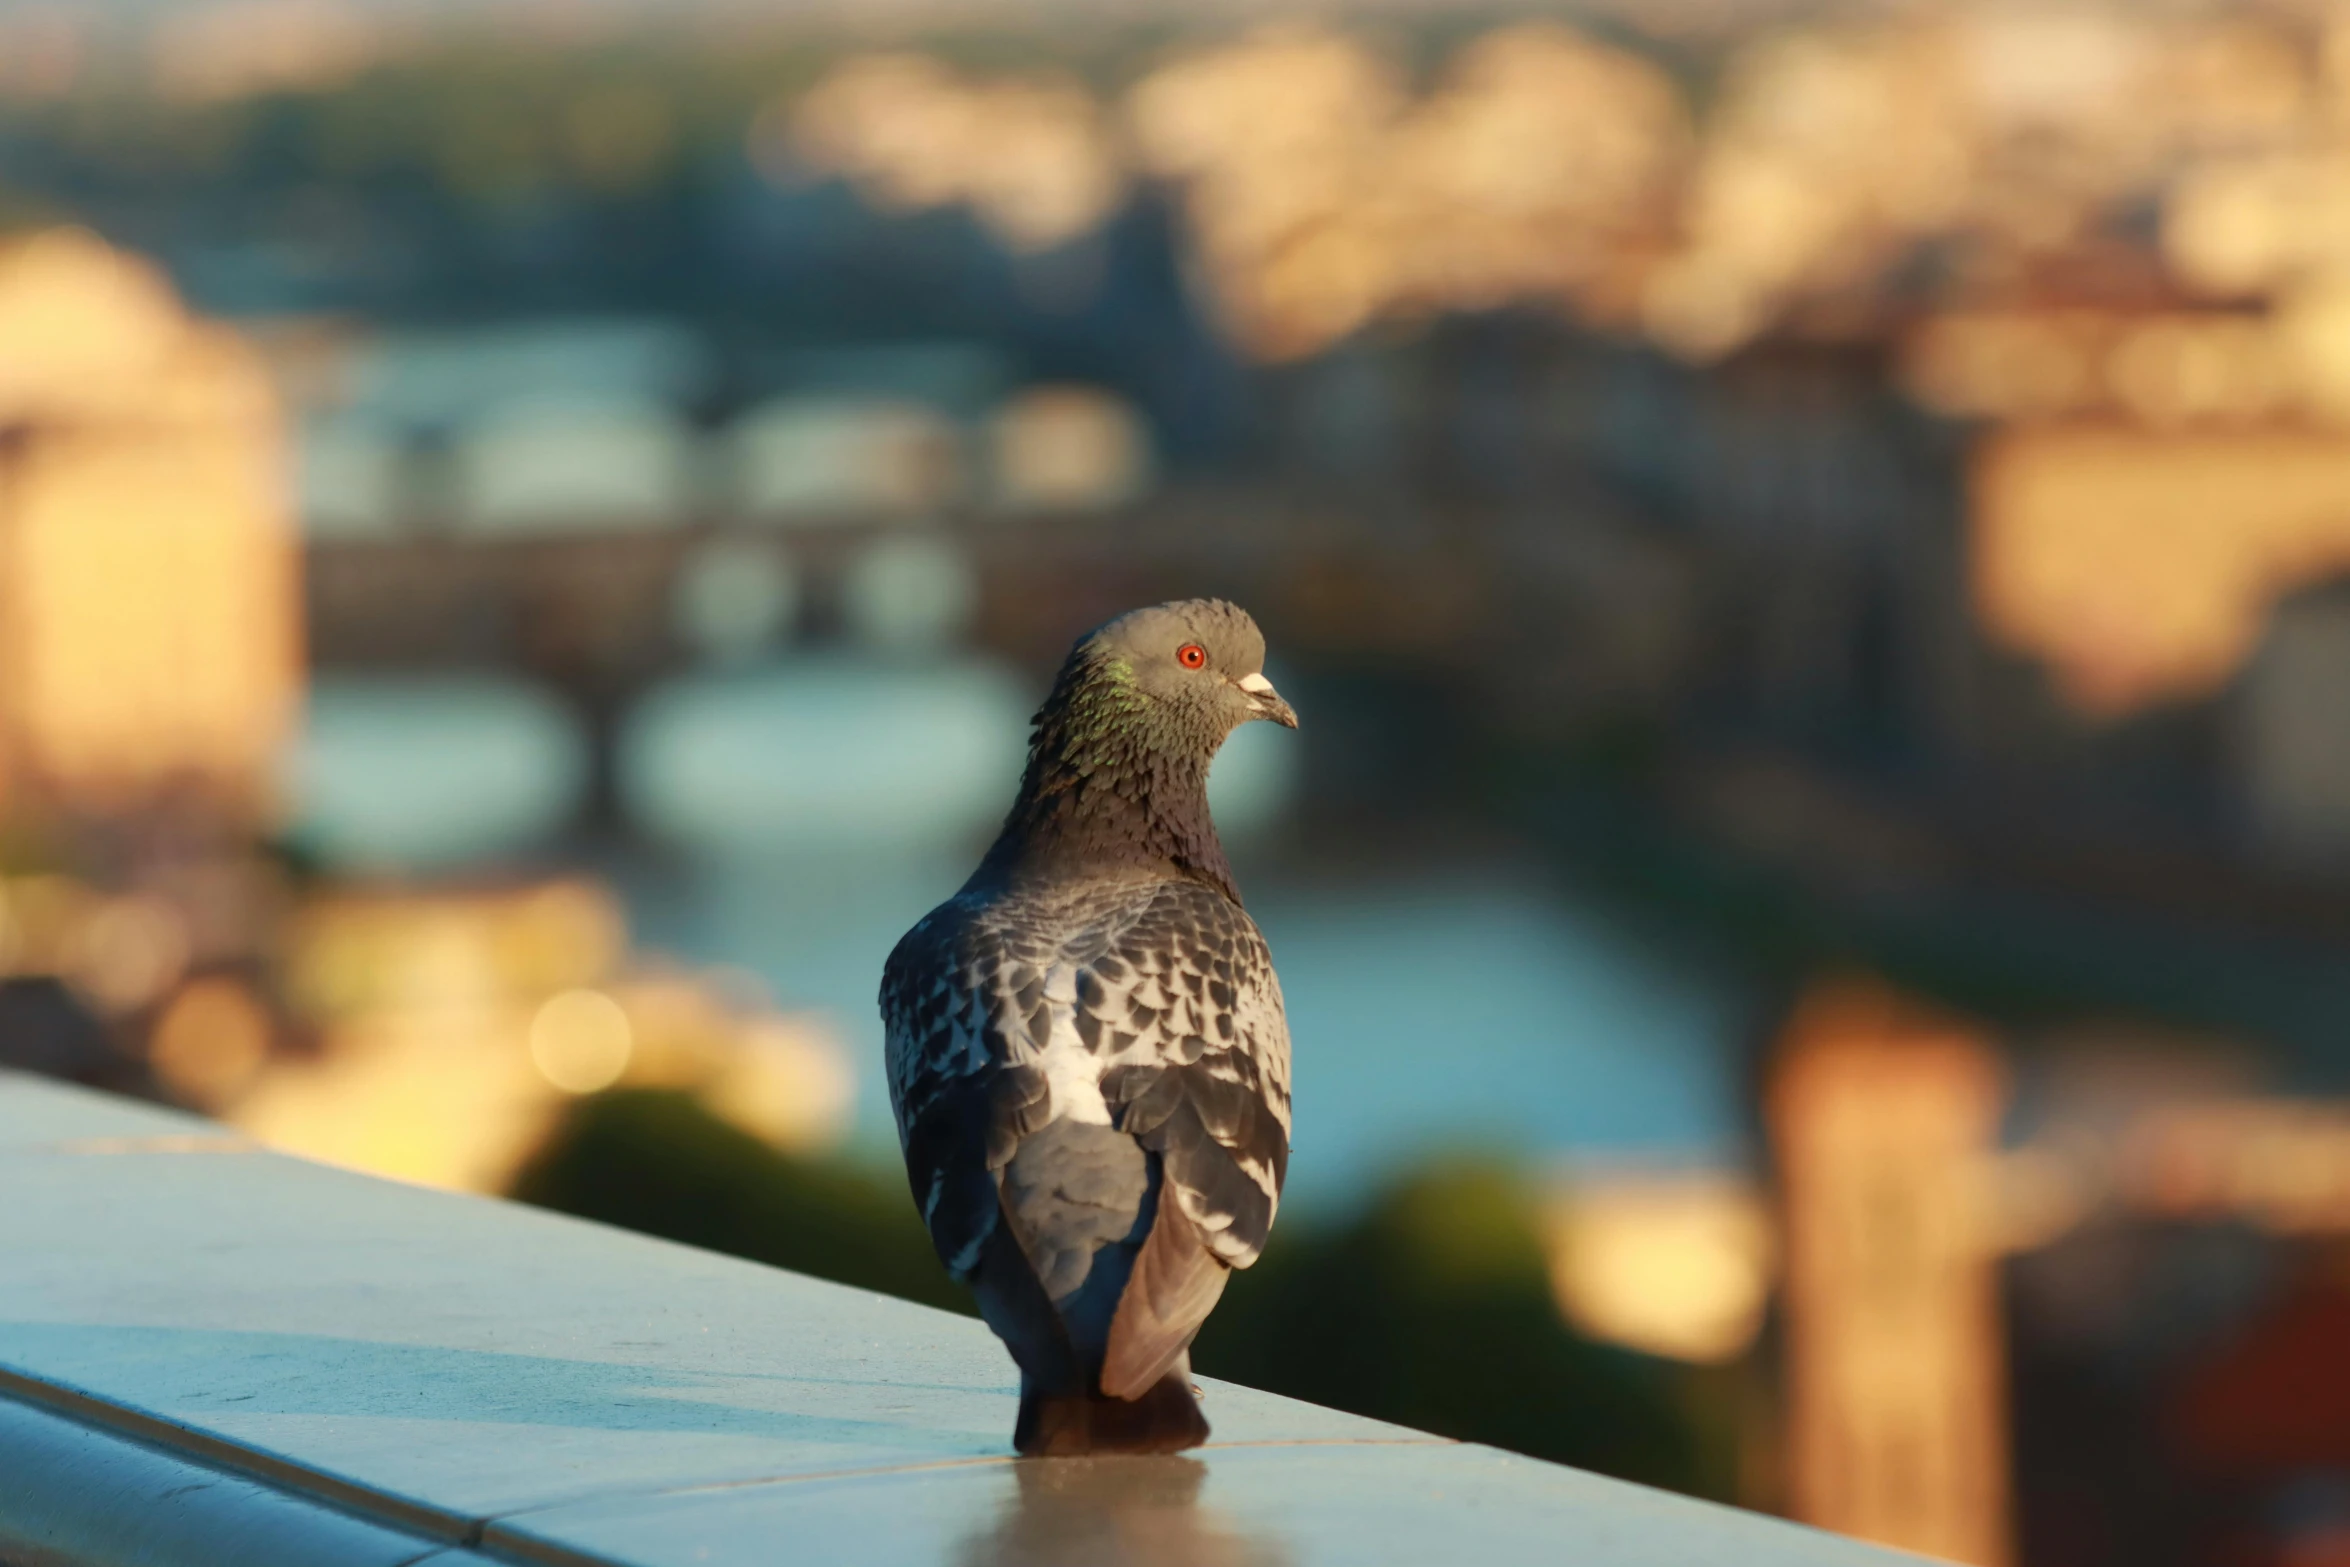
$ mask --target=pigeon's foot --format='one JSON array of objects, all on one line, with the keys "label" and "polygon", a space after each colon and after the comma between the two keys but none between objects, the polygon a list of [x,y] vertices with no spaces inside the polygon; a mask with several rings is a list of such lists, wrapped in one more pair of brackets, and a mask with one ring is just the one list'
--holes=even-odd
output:
[{"label": "pigeon's foot", "polygon": [[1019,1454],[1031,1457],[1073,1457],[1094,1454],[1169,1454],[1202,1445],[1211,1433],[1185,1376],[1171,1371],[1135,1401],[1094,1394],[1054,1395],[1024,1394],[1013,1441]]}]

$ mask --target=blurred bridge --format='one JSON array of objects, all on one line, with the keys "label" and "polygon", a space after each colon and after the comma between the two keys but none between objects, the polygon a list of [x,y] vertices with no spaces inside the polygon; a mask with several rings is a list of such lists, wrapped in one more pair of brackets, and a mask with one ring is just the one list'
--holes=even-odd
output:
[{"label": "blurred bridge", "polygon": [[520,665],[579,695],[601,695],[675,672],[701,658],[689,581],[699,569],[774,575],[795,600],[788,624],[759,629],[779,642],[818,643],[850,636],[848,597],[860,561],[910,544],[945,554],[973,592],[965,623],[977,643],[1027,663],[1056,661],[1073,633],[1143,601],[1209,594],[1231,595],[1283,630],[1283,654],[1296,658],[1472,658],[1492,643],[1477,628],[1539,586],[1552,638],[1573,638],[1574,627],[1558,625],[1560,565],[1496,546],[1492,529],[1388,528],[1325,497],[1301,501],[1255,485],[1244,490],[1171,489],[1110,514],[950,514],[926,523],[838,519],[784,529],[708,512],[663,527],[488,539],[421,522],[388,539],[314,539],[307,548],[308,622],[317,663],[348,668]]}]

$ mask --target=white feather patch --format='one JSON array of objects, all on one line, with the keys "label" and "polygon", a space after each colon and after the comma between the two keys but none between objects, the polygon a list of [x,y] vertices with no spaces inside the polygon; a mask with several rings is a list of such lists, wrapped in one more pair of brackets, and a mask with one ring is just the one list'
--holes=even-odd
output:
[{"label": "white feather patch", "polygon": [[1085,1047],[1073,1020],[1076,1001],[1075,965],[1064,963],[1055,965],[1046,978],[1045,996],[1050,1014],[1050,1033],[1039,1045],[1038,1061],[1049,1084],[1051,1115],[1103,1126],[1112,1122],[1100,1085],[1105,1062]]}]

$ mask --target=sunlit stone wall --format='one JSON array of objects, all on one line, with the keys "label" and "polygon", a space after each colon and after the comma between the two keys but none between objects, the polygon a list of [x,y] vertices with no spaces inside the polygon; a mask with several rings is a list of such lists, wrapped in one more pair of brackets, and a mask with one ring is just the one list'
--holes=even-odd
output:
[{"label": "sunlit stone wall", "polygon": [[300,677],[297,562],[286,497],[278,401],[258,357],[232,333],[189,317],[159,272],[80,231],[58,229],[0,249],[0,798],[12,812],[34,803],[99,814],[189,795],[248,819],[268,813],[273,762],[296,709]]}]

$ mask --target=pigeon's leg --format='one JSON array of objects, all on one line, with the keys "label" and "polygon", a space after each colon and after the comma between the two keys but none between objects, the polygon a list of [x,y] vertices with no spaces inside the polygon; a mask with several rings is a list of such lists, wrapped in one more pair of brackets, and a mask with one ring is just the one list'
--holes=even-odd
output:
[{"label": "pigeon's leg", "polygon": [[1157,1454],[1178,1452],[1204,1444],[1211,1431],[1185,1378],[1169,1374],[1134,1401],[1090,1392],[1056,1396],[1023,1396],[1014,1447],[1025,1457],[1067,1457],[1104,1454]]},{"label": "pigeon's leg", "polygon": [[1063,1396],[1083,1392],[1090,1381],[1061,1318],[1036,1277],[1008,1222],[999,1219],[988,1236],[972,1284],[982,1317],[1008,1349],[1021,1372],[1022,1407],[1025,1411],[1032,1397]]}]

